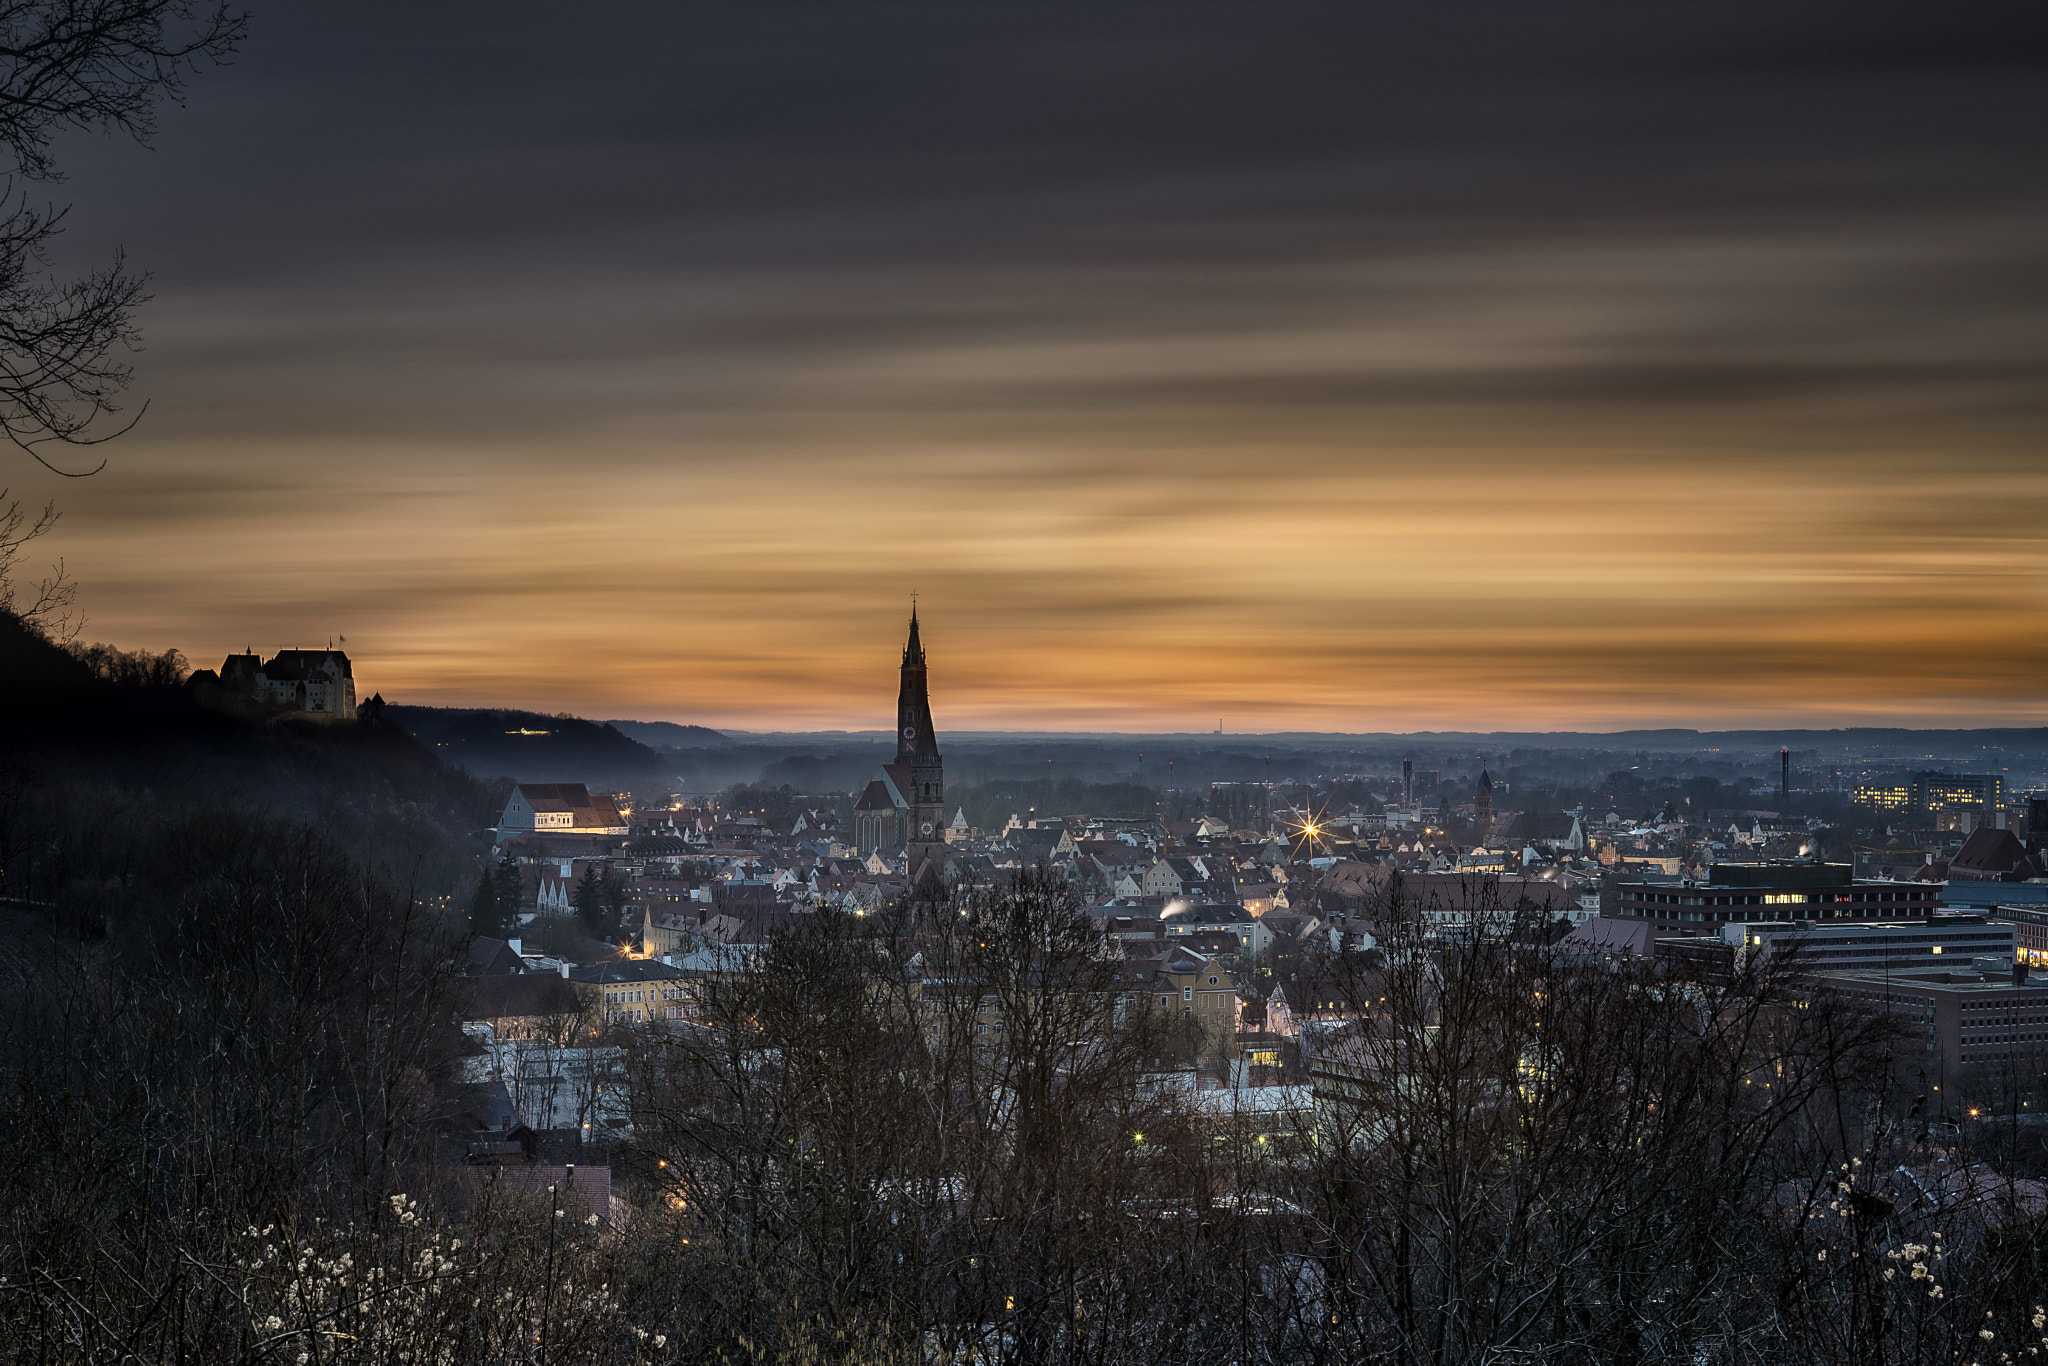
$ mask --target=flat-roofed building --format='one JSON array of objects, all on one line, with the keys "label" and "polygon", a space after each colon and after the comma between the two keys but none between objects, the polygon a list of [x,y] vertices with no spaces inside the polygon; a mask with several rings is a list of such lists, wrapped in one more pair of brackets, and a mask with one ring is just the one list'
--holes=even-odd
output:
[{"label": "flat-roofed building", "polygon": [[1908,783],[1876,782],[1856,785],[1852,790],[1852,799],[1856,804],[1883,811],[1904,813],[1911,809],[1912,789]]},{"label": "flat-roofed building", "polygon": [[1936,970],[1991,957],[2011,967],[2016,944],[2016,929],[2009,923],[1992,922],[1982,914],[1942,913],[1920,919],[1847,923],[1781,922],[1725,926],[1720,938],[1739,949],[1773,955],[1796,954],[1796,963],[1808,972],[1887,972]]},{"label": "flat-roofed building", "polygon": [[1999,809],[2005,804],[2005,785],[2002,775],[1975,775],[1923,772],[1914,775],[1912,782],[1912,809],[1921,812],[1970,809]]},{"label": "flat-roofed building", "polygon": [[1707,879],[1673,882],[1625,881],[1615,884],[1613,919],[1649,921],[1656,934],[1717,933],[1726,924],[1757,924],[1791,920],[1840,921],[1891,919],[1929,914],[1941,906],[1938,884],[1854,879],[1850,865],[1801,863],[1771,864],[1724,863],[1713,866]]},{"label": "flat-roofed building", "polygon": [[2016,935],[2016,952],[2020,962],[2036,968],[2048,967],[2048,906],[2028,905],[2000,905],[1989,909],[1985,912],[1991,920],[2012,924]]},{"label": "flat-roofed building", "polygon": [[2048,979],[2031,979],[1988,963],[1984,967],[1899,974],[1862,971],[1823,974],[1814,979],[1851,1000],[1906,1022],[1923,1048],[1929,1083],[1937,1086],[1975,1066],[2034,1065],[2048,1050]]}]

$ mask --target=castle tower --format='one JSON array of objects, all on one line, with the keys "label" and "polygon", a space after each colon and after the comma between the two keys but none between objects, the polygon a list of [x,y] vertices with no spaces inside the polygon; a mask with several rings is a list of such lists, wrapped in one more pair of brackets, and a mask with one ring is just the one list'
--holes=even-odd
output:
[{"label": "castle tower", "polygon": [[902,658],[898,711],[898,752],[895,768],[908,770],[909,787],[903,794],[908,803],[904,847],[909,861],[908,871],[914,876],[927,858],[936,858],[942,867],[946,856],[943,765],[932,720],[928,693],[926,660],[914,605]]},{"label": "castle tower", "polygon": [[1493,788],[1488,772],[1483,766],[1476,797],[1475,842],[1481,848],[1486,846],[1491,830],[1493,812],[1492,808]]}]

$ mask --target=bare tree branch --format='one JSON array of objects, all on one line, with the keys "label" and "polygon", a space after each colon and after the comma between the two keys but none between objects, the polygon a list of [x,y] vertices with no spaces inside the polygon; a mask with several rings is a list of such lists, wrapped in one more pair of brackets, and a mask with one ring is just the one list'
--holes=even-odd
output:
[{"label": "bare tree branch", "polygon": [[228,60],[246,32],[247,14],[207,0],[27,0],[0,4],[0,146],[10,159],[0,213],[0,426],[9,440],[56,474],[80,478],[104,468],[65,469],[45,447],[91,447],[128,431],[141,416],[110,423],[133,373],[118,353],[138,349],[133,311],[146,300],[146,275],[128,270],[120,252],[108,266],[72,280],[58,280],[49,269],[48,248],[63,224],[64,208],[34,205],[17,181],[55,183],[64,179],[50,148],[58,132],[124,133],[147,145],[161,101],[182,102],[189,75],[204,65]]}]

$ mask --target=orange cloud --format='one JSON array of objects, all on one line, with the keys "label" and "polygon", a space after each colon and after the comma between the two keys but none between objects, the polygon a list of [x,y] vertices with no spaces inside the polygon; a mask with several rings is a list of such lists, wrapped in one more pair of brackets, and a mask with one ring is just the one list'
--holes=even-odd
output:
[{"label": "orange cloud", "polygon": [[[1903,230],[1854,243],[1796,238],[1597,240],[1301,265],[1025,273],[904,268],[883,280],[658,281],[646,297],[600,299],[613,347],[550,346],[482,297],[430,289],[340,318],[281,305],[168,299],[155,341],[177,359],[150,378],[182,399],[121,445],[108,473],[70,488],[61,549],[85,582],[93,636],[214,656],[347,635],[362,689],[409,702],[506,705],[759,728],[874,727],[893,706],[893,655],[909,593],[923,594],[941,724],[956,728],[1473,729],[1852,722],[2047,721],[2048,472],[2026,396],[2037,377],[2004,361],[2034,334],[1873,330],[1839,303],[1923,269],[1929,233]],[[762,348],[720,342],[741,321],[809,344]],[[2019,250],[1995,235],[1951,248],[1962,254]]]}]

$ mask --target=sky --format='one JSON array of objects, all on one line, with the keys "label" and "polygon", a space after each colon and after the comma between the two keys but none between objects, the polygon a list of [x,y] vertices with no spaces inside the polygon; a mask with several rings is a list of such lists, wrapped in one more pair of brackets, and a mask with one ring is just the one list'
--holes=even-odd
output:
[{"label": "sky", "polygon": [[746,4],[261,4],[235,65],[201,75],[149,148],[75,136],[59,146],[74,207],[59,266],[87,268],[119,246],[154,278],[134,396],[150,407],[93,478],[61,481],[17,458],[4,482],[66,514],[47,547],[80,579],[89,637],[193,658],[346,639],[365,696],[770,729],[888,726],[907,605],[918,594],[940,729],[1460,730],[2048,722],[2048,16],[2033,5],[1378,3]]}]

